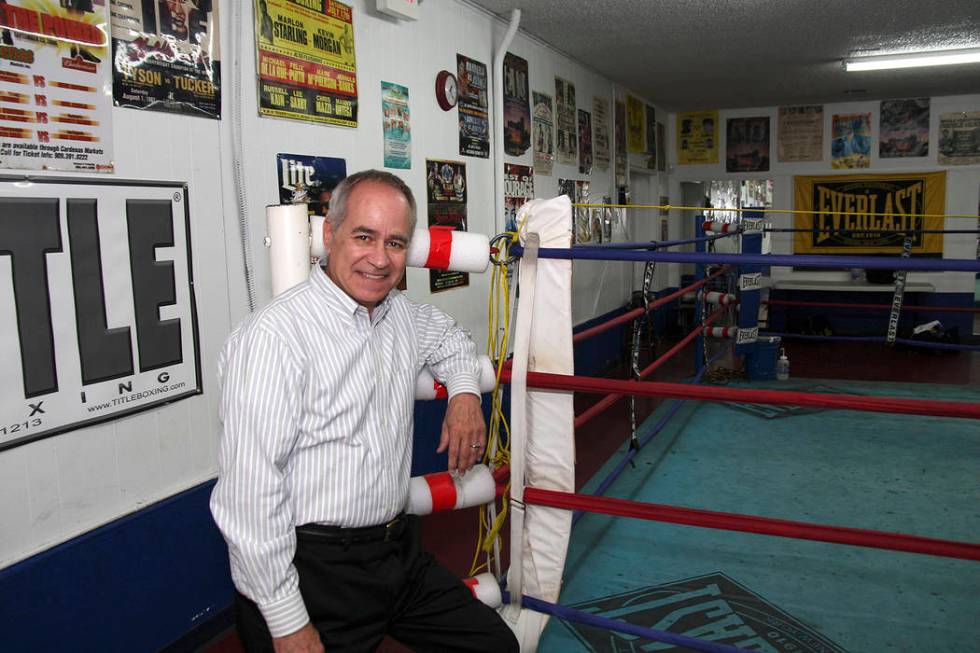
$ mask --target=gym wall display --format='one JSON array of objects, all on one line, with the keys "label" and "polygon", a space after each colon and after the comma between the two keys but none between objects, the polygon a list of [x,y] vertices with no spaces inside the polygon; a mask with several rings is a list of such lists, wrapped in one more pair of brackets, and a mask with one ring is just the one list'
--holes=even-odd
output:
[{"label": "gym wall display", "polygon": [[507,52],[503,64],[503,80],[505,153],[512,156],[519,156],[525,153],[530,145],[531,131],[531,121],[529,103],[528,62],[524,59]]},{"label": "gym wall display", "polygon": [[113,59],[113,99],[116,106],[220,119],[221,114],[218,0],[141,0],[111,0]]},{"label": "gym wall display", "polygon": [[408,87],[381,81],[384,152],[384,167],[399,169],[411,169],[411,131],[409,101],[409,92]]},{"label": "gym wall display", "polygon": [[614,166],[615,182],[618,188],[626,184],[627,152],[626,119],[626,106],[624,102],[616,101],[614,107],[614,127],[615,151],[614,155],[615,159]]},{"label": "gym wall display", "polygon": [[202,392],[197,319],[193,284],[187,188],[181,183],[81,180],[77,179],[0,177],[0,359],[6,363],[0,367],[0,450],[81,427],[112,420]]},{"label": "gym wall display", "polygon": [[348,5],[332,0],[301,4],[287,0],[254,0],[259,106],[259,115],[349,127],[357,127],[358,96],[352,10]]},{"label": "gym wall display", "polygon": [[824,113],[822,105],[804,105],[796,106],[778,107],[777,143],[777,157],[780,162],[818,162],[823,160],[823,121]]},{"label": "gym wall display", "polygon": [[831,148],[833,169],[843,169],[866,168],[870,167],[871,134],[870,121],[870,113],[858,114],[834,114],[832,121],[832,137]]},{"label": "gym wall display", "polygon": [[309,215],[317,214],[326,216],[333,190],[346,176],[346,160],[340,158],[278,153],[276,159],[279,186],[278,193],[278,204],[308,203]]},{"label": "gym wall display", "polygon": [[719,134],[718,113],[717,109],[709,111],[683,112],[677,114],[677,126],[676,143],[678,164],[682,165],[695,164],[718,164],[718,138]]},{"label": "gym wall display", "polygon": [[665,129],[664,124],[658,121],[656,124],[656,151],[657,169],[662,172],[666,170],[666,162]]},{"label": "gym wall display", "polygon": [[550,176],[552,173],[555,156],[554,133],[554,119],[553,100],[551,96],[534,91],[532,95],[533,99],[533,132],[534,154],[534,170],[536,174]]},{"label": "gym wall display", "polygon": [[943,251],[943,234],[921,232],[943,229],[943,217],[920,217],[924,214],[940,216],[945,213],[946,172],[922,173],[857,174],[795,177],[795,209],[806,212],[795,215],[795,228],[809,230],[794,234],[794,254],[863,255],[876,254],[901,255],[904,241],[903,229],[914,233],[911,254],[941,256]]},{"label": "gym wall display", "polygon": [[557,137],[556,141],[557,159],[559,164],[570,165],[574,166],[578,164],[578,143],[576,107],[576,92],[575,87],[571,82],[555,76],[556,114]]},{"label": "gym wall display", "polygon": [[579,151],[579,174],[591,175],[593,166],[592,151],[592,131],[591,116],[589,112],[582,110],[578,110],[578,129]]},{"label": "gym wall display", "polygon": [[768,116],[733,118],[727,120],[726,156],[726,172],[747,172],[768,171],[770,167],[770,120]]},{"label": "gym wall display", "polygon": [[980,163],[980,111],[968,112],[945,113],[940,115],[939,134],[939,143],[938,164],[943,165],[967,165]]},{"label": "gym wall display", "polygon": [[879,158],[924,157],[928,155],[929,145],[930,100],[927,96],[923,98],[888,100],[880,102],[879,121]]},{"label": "gym wall display", "polygon": [[457,76],[459,88],[458,108],[459,124],[459,155],[489,158],[488,80],[487,68],[485,64],[461,55],[457,54]]},{"label": "gym wall display", "polygon": [[534,197],[534,172],[532,167],[520,165],[505,163],[504,195],[505,231],[517,232],[516,216],[519,208]]},{"label": "gym wall display", "polygon": [[627,118],[627,144],[629,152],[641,154],[646,152],[646,144],[644,136],[645,117],[644,112],[644,103],[640,100],[632,96],[628,95],[626,104]]},{"label": "gym wall display", "polygon": [[44,0],[8,0],[0,4],[0,50],[0,167],[81,172],[113,173],[112,97],[108,85],[111,55],[108,39],[108,12],[104,3],[86,8],[74,8],[77,3],[55,2]]},{"label": "gym wall display", "polygon": [[645,122],[644,127],[646,147],[644,151],[648,154],[647,165],[647,169],[656,169],[656,163],[657,146],[656,117],[655,108],[649,105],[645,105]]},{"label": "gym wall display", "polygon": [[[461,231],[467,231],[467,198],[466,165],[462,162],[426,159],[427,208],[428,226]],[[429,269],[430,292],[434,293],[469,285],[469,273],[463,272]]]},{"label": "gym wall display", "polygon": [[610,158],[609,121],[608,99],[593,96],[593,109],[592,113],[593,127],[593,145],[595,169],[603,171],[608,169]]}]

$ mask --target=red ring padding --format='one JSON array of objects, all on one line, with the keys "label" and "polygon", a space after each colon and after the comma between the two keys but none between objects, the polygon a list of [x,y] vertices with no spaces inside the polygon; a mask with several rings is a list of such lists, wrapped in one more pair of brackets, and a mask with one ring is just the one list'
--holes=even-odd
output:
[{"label": "red ring padding", "polygon": [[670,523],[799,539],[811,540],[969,560],[980,561],[980,544],[937,539],[904,534],[801,522],[687,508],[571,493],[527,487],[523,495],[524,503],[529,504],[627,517]]},{"label": "red ring padding", "polygon": [[[554,374],[538,372],[527,372],[527,385],[531,388],[566,390],[594,393],[616,393],[668,398],[687,399],[722,402],[736,402],[815,407],[889,413],[980,419],[980,403],[938,400],[906,399],[902,398],[764,390],[706,386],[676,383],[634,381]],[[509,382],[512,371],[505,369],[502,380]]]}]

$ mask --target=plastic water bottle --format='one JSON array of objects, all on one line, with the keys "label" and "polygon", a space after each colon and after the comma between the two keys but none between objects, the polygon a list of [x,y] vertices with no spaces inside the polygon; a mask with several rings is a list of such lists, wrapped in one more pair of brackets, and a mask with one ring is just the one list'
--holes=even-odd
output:
[{"label": "plastic water bottle", "polygon": [[777,380],[782,381],[788,380],[789,376],[789,369],[790,365],[788,357],[786,356],[785,349],[780,349],[780,355],[777,361],[776,370],[776,376]]}]

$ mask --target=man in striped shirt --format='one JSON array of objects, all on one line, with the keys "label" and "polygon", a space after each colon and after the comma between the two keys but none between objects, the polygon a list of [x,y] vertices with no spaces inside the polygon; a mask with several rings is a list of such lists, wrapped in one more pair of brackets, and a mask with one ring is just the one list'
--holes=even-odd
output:
[{"label": "man in striped shirt", "polygon": [[349,176],[334,190],[323,235],[328,260],[325,272],[315,265],[308,280],[285,292],[238,327],[228,339],[218,364],[222,385],[219,478],[211,499],[212,513],[229,546],[232,576],[236,587],[239,634],[248,651],[302,652],[375,650],[386,633],[420,651],[518,651],[517,639],[494,611],[475,600],[460,580],[421,550],[417,518],[404,515],[410,471],[415,378],[424,365],[446,384],[450,396],[438,451],[448,451],[449,469],[464,473],[481,457],[486,440],[478,386],[479,369],[473,342],[454,320],[432,306],[413,303],[394,289],[405,271],[407,249],[416,221],[416,205],[410,189],[397,177],[386,172],[366,171]]}]

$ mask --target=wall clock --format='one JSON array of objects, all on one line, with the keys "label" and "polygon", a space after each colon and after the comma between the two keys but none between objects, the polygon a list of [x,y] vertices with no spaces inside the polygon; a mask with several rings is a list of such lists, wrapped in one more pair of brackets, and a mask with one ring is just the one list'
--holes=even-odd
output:
[{"label": "wall clock", "polygon": [[439,105],[442,110],[447,111],[456,106],[458,99],[458,83],[456,78],[451,72],[443,70],[438,73],[435,84],[436,97]]}]

